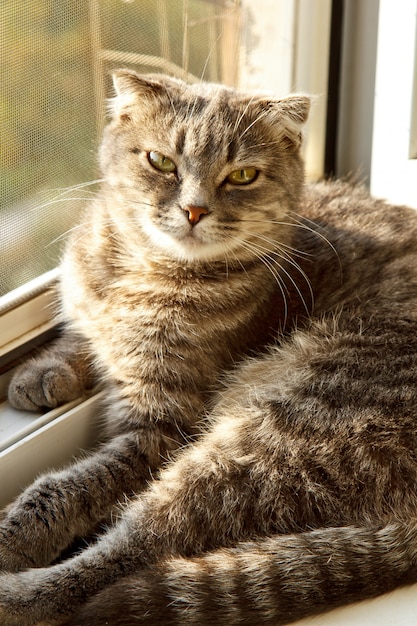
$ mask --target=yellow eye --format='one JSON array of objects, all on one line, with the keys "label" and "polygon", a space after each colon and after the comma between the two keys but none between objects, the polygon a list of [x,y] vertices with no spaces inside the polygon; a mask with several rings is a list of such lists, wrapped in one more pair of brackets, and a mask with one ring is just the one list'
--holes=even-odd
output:
[{"label": "yellow eye", "polygon": [[176,171],[176,166],[174,162],[169,158],[160,153],[155,151],[148,152],[148,159],[151,165],[158,170],[164,173],[171,173]]},{"label": "yellow eye", "polygon": [[226,181],[234,185],[247,185],[251,183],[256,179],[258,175],[258,171],[254,168],[242,168],[232,172],[227,176]]}]

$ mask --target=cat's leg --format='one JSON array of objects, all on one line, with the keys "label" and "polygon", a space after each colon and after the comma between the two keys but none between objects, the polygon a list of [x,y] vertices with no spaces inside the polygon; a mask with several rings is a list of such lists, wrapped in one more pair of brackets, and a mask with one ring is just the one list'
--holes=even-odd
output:
[{"label": "cat's leg", "polygon": [[8,395],[11,405],[18,409],[33,411],[54,407],[77,398],[94,385],[95,379],[94,371],[85,341],[80,337],[71,333],[66,333],[43,349],[33,358],[27,360],[16,369],[9,386]]},{"label": "cat's leg", "polygon": [[[28,567],[38,567],[50,564],[78,537],[84,537],[96,531],[97,525],[109,520],[120,501],[141,490],[171,450],[184,443],[177,426],[162,420],[155,422],[137,417],[132,425],[128,424],[130,408],[128,402],[118,402],[115,410],[114,399],[109,404],[109,415],[117,410],[117,420],[113,418],[113,431],[125,432],[120,436],[116,435],[94,453],[62,470],[45,474],[28,487],[16,500],[0,513],[0,570],[15,571]],[[83,339],[67,333],[18,369],[10,385],[9,396],[13,406],[30,410],[53,406],[78,396],[94,382],[94,373]]]},{"label": "cat's leg", "polygon": [[124,499],[142,490],[169,452],[179,444],[177,430],[165,424],[146,424],[141,430],[114,438],[90,455],[61,471],[47,473],[39,478],[30,486],[10,505],[5,510],[0,522],[0,570],[15,571],[28,567],[39,567],[47,565],[57,558],[77,537],[85,537],[97,530],[97,525],[104,522],[110,522],[116,508]]},{"label": "cat's leg", "polygon": [[[50,564],[75,538],[88,535],[100,521],[109,517],[115,506],[125,495],[132,496],[134,492],[140,491],[158,468],[162,459],[179,444],[177,427],[159,423],[154,425],[148,424],[133,434],[116,437],[90,456],[59,472],[52,472],[42,476],[23,492],[12,505],[8,506],[7,513],[0,524],[0,570],[15,571],[28,567],[40,567]],[[199,458],[199,445],[190,457],[190,466],[198,480],[193,479],[194,487],[204,489],[202,482],[206,474],[212,490],[216,488],[216,474],[211,473],[211,463],[205,468],[207,459]],[[242,508],[244,502],[250,500],[250,493],[242,494],[243,481],[235,497],[235,506]],[[177,478],[171,479],[169,473],[166,477],[167,494],[158,492],[155,499],[168,500],[171,481],[175,486]],[[185,483],[184,488],[187,502],[192,492]],[[204,507],[200,506],[200,514],[204,517]],[[181,518],[182,512],[178,510],[177,514]],[[184,493],[179,499],[184,501]]]},{"label": "cat's leg", "polygon": [[[128,537],[108,536],[114,552],[109,549],[103,562],[103,550],[91,551],[89,559],[44,569],[0,577],[0,618],[2,626],[31,626],[35,624],[64,624],[68,626],[127,626],[156,624],[166,626],[191,624],[201,626],[219,625],[261,624],[276,626],[353,602],[377,596],[417,580],[417,524],[397,521],[382,527],[373,526],[363,527],[351,526],[320,529],[304,533],[273,536],[245,542],[238,542],[236,546],[214,550],[192,557],[169,557],[142,567],[139,572],[128,574],[140,562],[140,555],[133,561],[120,551],[122,543],[128,544]],[[96,576],[104,564],[108,586]]]},{"label": "cat's leg", "polygon": [[[113,625],[149,623],[149,617],[165,609],[172,618],[178,608],[177,622],[159,619],[159,624],[186,623],[185,616],[195,616],[194,624],[206,624],[207,608],[217,602],[220,616],[225,599],[230,624],[248,623],[238,620],[241,602],[255,611],[254,623],[282,624],[305,614],[349,601],[382,593],[397,585],[415,581],[417,577],[417,528],[415,524],[396,523],[378,530],[377,526],[365,528],[343,527],[294,535],[265,537],[272,534],[280,517],[288,516],[287,490],[275,490],[274,509],[253,474],[259,472],[255,459],[248,454],[252,439],[248,419],[234,424],[235,429],[220,427],[181,455],[142,496],[135,499],[126,510],[119,522],[93,545],[69,561],[47,568],[0,576],[0,623],[4,626],[27,626],[39,623],[59,623],[67,621],[73,626],[102,625],[110,617]],[[247,442],[242,447],[233,435],[234,430],[247,429]],[[283,450],[280,456],[283,479],[288,468]],[[125,599],[130,607],[124,622],[121,604]],[[221,581],[228,581],[227,594],[220,591]],[[126,598],[133,585],[137,585],[137,595]],[[375,584],[375,563],[381,575]],[[99,593],[88,609],[82,607]],[[264,478],[268,482],[268,467],[264,464]],[[249,538],[258,536],[258,541],[248,543]],[[250,420],[258,421],[252,410]],[[110,615],[104,610],[113,605]],[[274,616],[274,622],[264,616]],[[336,588],[334,575],[339,581]],[[288,505],[294,507],[295,499]],[[256,589],[250,587],[254,580]]]},{"label": "cat's leg", "polygon": [[[274,491],[273,504],[259,489],[259,482],[253,476],[262,471],[267,482],[269,468],[252,453],[254,431],[251,425],[255,424],[262,430],[263,415],[249,408],[245,414],[242,407],[233,423],[223,423],[206,435],[188,450],[183,451],[179,459],[161,473],[160,480],[154,482],[147,492],[131,503],[117,524],[94,544],[69,561],[47,568],[6,575],[0,579],[0,623],[25,625],[69,616],[94,595],[108,585],[154,564],[169,555],[193,555],[222,546],[233,546],[240,540],[270,532],[281,512],[287,513],[285,502],[285,489],[280,497]],[[284,457],[282,454],[283,469],[285,473]],[[275,456],[273,464],[279,459]]]},{"label": "cat's leg", "polygon": [[[82,396],[85,390],[92,388],[97,381],[85,341],[74,333],[67,332],[38,351],[35,356],[26,360],[16,368],[8,388],[8,398],[11,405],[18,410],[36,411],[53,408]],[[54,500],[51,496],[51,486],[65,480],[64,472],[61,477],[57,474],[43,478],[27,493],[26,502],[28,509],[26,516],[35,539],[37,525],[31,517],[30,508],[34,508],[32,518],[42,515],[42,509],[50,503],[54,509]],[[32,560],[28,553],[24,559],[14,555],[13,542],[8,546],[9,535],[4,527],[0,534],[4,539],[0,548],[0,567],[13,570],[36,563],[36,559]],[[15,514],[19,505],[16,501],[0,511],[0,523],[7,518],[5,525],[24,526],[23,514]],[[51,555],[56,552],[51,547]],[[44,494],[42,498],[38,498],[40,493]]]},{"label": "cat's leg", "polygon": [[[298,573],[293,569],[299,566],[303,558],[318,591],[302,594],[303,611],[314,596],[323,603],[326,594],[319,595],[322,572],[327,566],[330,573],[337,572],[337,563],[332,567],[332,559],[339,549],[344,561],[351,550],[343,551],[343,544],[355,531],[337,531],[327,538],[318,533],[314,536],[289,539],[264,540],[249,547],[238,540],[259,534],[259,523],[266,515],[260,494],[251,493],[251,464],[249,459],[236,456],[237,448],[228,456],[219,439],[217,451],[212,441],[210,447],[198,444],[161,475],[161,480],[153,484],[148,492],[131,504],[118,524],[95,544],[73,559],[53,567],[0,576],[0,623],[4,626],[24,626],[67,618],[75,612],[72,625],[103,624],[104,611],[109,601],[113,606],[111,624],[134,624],[134,620],[123,622],[115,612],[132,584],[137,584],[137,594],[129,605],[158,614],[154,603],[165,602],[166,612],[174,599],[176,607],[187,602],[197,616],[205,615],[204,598],[214,591],[213,603],[224,598],[219,589],[208,589],[211,573],[218,576],[218,582],[228,580],[228,603],[239,603],[239,597],[232,600],[231,585],[249,585],[248,574],[257,579],[265,595],[270,604],[279,607],[280,592],[287,605],[281,608],[281,615],[288,616],[287,608],[297,606]],[[362,531],[358,557],[366,545],[372,546],[374,562],[378,552],[373,530],[369,536]],[[77,615],[77,609],[109,585],[91,606],[98,610],[96,622],[91,607]],[[256,604],[256,594],[248,592],[247,597],[240,597],[244,602]],[[250,552],[266,570],[258,572],[250,558]],[[314,542],[321,551],[317,562],[313,562]],[[380,552],[386,554],[387,546],[381,533]],[[280,569],[276,575],[268,566],[277,563]],[[225,550],[212,554],[206,552],[225,545]],[[188,561],[178,559],[178,555],[193,556],[198,556]],[[291,581],[293,598],[285,586]],[[242,577],[235,569],[241,567],[246,574]],[[410,566],[411,557],[403,562],[405,568]],[[284,503],[277,498],[277,512]],[[203,618],[190,623],[205,624]],[[336,547],[337,532],[342,535]],[[170,554],[177,558],[163,561]],[[389,546],[393,535],[386,540]],[[100,597],[104,604],[99,609]],[[127,620],[133,613],[126,612]],[[228,444],[234,443],[229,435]],[[357,578],[357,566],[353,571]],[[344,593],[339,593],[339,602]],[[370,568],[368,557],[366,568]]]}]

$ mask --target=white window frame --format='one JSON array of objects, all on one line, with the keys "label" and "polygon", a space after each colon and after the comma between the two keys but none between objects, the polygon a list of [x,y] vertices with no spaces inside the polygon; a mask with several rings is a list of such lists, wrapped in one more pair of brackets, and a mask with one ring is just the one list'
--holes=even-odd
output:
[{"label": "white window frame", "polygon": [[371,173],[371,193],[399,204],[406,204],[417,208],[417,123],[417,47],[416,43],[417,29],[417,0],[380,0],[378,31],[377,61]]},{"label": "white window frame", "polygon": [[[244,51],[239,79],[239,86],[244,89],[266,89],[276,96],[283,97],[295,91],[313,95],[313,102],[305,131],[304,156],[307,180],[315,181],[322,177],[324,172],[328,74],[328,62],[330,42],[330,29],[332,4],[330,0],[262,0],[262,7],[254,5],[253,0],[242,0],[244,20],[250,20],[250,37],[257,36],[259,41],[255,49],[244,45]],[[243,28],[243,44],[245,35],[245,22]],[[278,59],[280,66],[277,72]]]},{"label": "white window frame", "polygon": [[53,270],[0,298],[0,400],[0,485],[0,508],[4,506],[24,488],[35,476],[49,467],[57,467],[84,449],[91,447],[96,439],[98,428],[98,410],[101,394],[97,393],[86,399],[80,399],[43,414],[14,410],[6,400],[7,387],[14,370],[13,366],[20,356],[37,345],[53,337],[58,322],[54,315],[59,270]]}]

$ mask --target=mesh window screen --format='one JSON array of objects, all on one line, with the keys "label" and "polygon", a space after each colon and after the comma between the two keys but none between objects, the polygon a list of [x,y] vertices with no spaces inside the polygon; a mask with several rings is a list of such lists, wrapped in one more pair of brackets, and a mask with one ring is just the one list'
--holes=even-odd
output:
[{"label": "mesh window screen", "polygon": [[234,84],[237,80],[239,41],[239,0],[122,0],[27,0],[23,6],[15,0],[2,0],[0,10],[1,81],[0,106],[0,157],[1,179],[0,204],[0,295],[5,293],[55,266],[61,251],[65,234],[76,221],[80,209],[93,192],[94,184],[88,184],[97,177],[95,155],[105,116],[105,98],[109,94],[111,69],[119,66],[132,67],[140,71],[155,71]]}]

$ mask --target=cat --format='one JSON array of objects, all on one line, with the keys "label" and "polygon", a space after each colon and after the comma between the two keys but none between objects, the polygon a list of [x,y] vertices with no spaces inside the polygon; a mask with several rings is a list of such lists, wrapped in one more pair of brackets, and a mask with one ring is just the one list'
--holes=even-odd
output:
[{"label": "cat", "polygon": [[[309,97],[295,94],[281,99],[206,83],[190,84],[162,75],[139,75],[128,69],[114,73],[115,95],[100,152],[101,188],[70,236],[62,264],[60,317],[67,323],[62,337],[16,371],[9,388],[10,402],[20,409],[48,408],[82,394],[100,380],[106,394],[103,442],[90,454],[63,469],[41,476],[1,513],[0,524],[0,622],[3,626],[43,624],[89,625],[284,624],[417,581],[417,215],[411,208],[391,206],[370,196],[361,185],[338,181],[305,185],[300,144],[310,105]],[[81,537],[83,549],[70,550]]]}]

